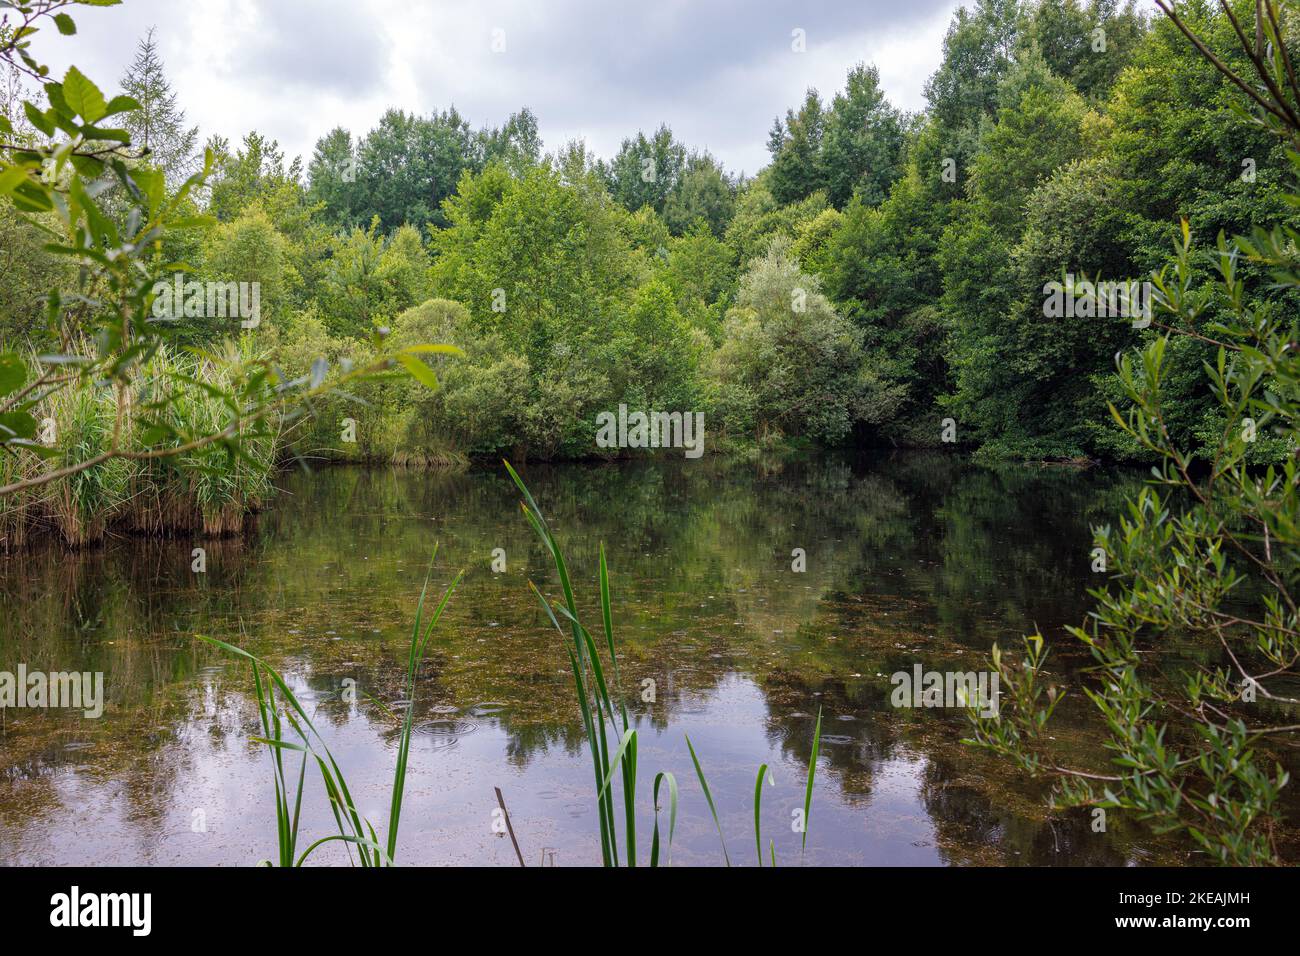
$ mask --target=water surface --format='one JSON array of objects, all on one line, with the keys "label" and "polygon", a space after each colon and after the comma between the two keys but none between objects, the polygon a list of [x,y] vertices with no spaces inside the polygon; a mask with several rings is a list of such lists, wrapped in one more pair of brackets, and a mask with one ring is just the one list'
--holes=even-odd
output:
[{"label": "water surface", "polygon": [[[247,666],[192,638],[208,633],[267,657],[310,704],[366,815],[384,822],[398,729],[389,707],[401,699],[410,622],[433,544],[440,544],[435,587],[466,570],[422,667],[398,863],[517,865],[509,841],[493,832],[494,786],[502,789],[528,865],[599,863],[591,764],[578,718],[563,644],[526,586],[530,578],[555,595],[552,565],[523,519],[509,478],[491,469],[458,474],[336,468],[282,476],[283,492],[246,538],[216,541],[122,539],[81,555],[40,547],[0,565],[0,669],[104,671],[108,704],[97,721],[61,711],[7,711],[0,718],[0,864],[251,864],[273,855],[276,836],[268,753],[248,739],[259,732]],[[1010,647],[1036,626],[1054,637],[1089,609],[1091,526],[1112,520],[1136,479],[1099,470],[979,467],[944,454],[883,454],[859,463],[825,460],[774,467],[713,460],[531,467],[525,475],[567,553],[582,607],[594,626],[596,546],[608,547],[624,694],[640,732],[640,856],[648,854],[653,773],[671,769],[682,787],[674,862],[720,864],[723,854],[684,743],[688,734],[704,764],[733,862],[753,863],[752,793],[759,764],[773,768],[764,796],[764,833],[783,864],[1124,864],[1186,860],[1186,848],[1159,843],[1117,814],[1096,834],[1085,811],[1044,812],[1041,787],[959,741],[968,729],[960,711],[891,708],[889,675],[905,669],[978,670],[992,641]],[[1075,696],[1053,732],[1072,757],[1099,767],[1098,734]],[[806,853],[794,829],[817,711],[823,712],[823,738]],[[318,785],[304,810],[304,836],[322,837],[333,829]],[[1063,679],[1089,661],[1062,637],[1051,668]],[[191,548],[206,547],[206,574],[191,572]],[[792,571],[793,549],[805,550],[806,571]],[[341,849],[328,848],[318,862],[344,862]],[[506,571],[491,570],[496,548],[505,550]]]}]

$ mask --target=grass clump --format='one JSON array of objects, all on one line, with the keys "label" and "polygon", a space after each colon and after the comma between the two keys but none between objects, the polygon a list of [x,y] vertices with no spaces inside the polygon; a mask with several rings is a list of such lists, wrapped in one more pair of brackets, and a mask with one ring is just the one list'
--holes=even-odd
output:
[{"label": "grass clump", "polygon": [[[249,424],[225,395],[236,381],[236,365],[249,359],[246,342],[223,353],[203,354],[161,349],[140,370],[137,382],[128,390],[91,382],[79,387],[53,390],[38,402],[33,413],[40,425],[40,452],[59,466],[88,460],[111,450],[116,431],[120,448],[133,452],[183,445],[192,438],[229,429],[231,438],[176,457],[116,457],[50,483],[7,495],[0,504],[0,551],[18,550],[43,531],[51,531],[72,549],[97,544],[112,531],[160,536],[190,534],[216,537],[239,533],[249,515],[261,509],[274,492],[272,481],[282,445],[278,422]],[[38,457],[6,449],[0,456],[0,480],[7,484],[37,474]]]}]

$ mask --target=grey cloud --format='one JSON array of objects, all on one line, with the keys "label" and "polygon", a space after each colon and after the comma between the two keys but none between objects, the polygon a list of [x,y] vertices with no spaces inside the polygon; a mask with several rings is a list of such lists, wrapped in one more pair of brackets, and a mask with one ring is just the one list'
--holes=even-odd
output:
[{"label": "grey cloud", "polygon": [[[544,6],[496,1],[475,6],[473,16],[447,25],[444,41],[470,59],[478,75],[491,76],[491,84],[475,83],[476,77],[450,74],[433,58],[413,64],[423,89],[439,90],[477,121],[494,120],[525,104],[540,117],[543,133],[585,133],[598,153],[607,154],[623,136],[665,121],[691,145],[706,146],[732,166],[754,171],[765,158],[764,142],[773,117],[797,103],[807,85],[818,86],[825,97],[837,90],[854,59],[870,59],[863,41],[860,52],[844,61],[843,46],[930,21],[953,7],[951,0],[920,0],[906,5],[888,0],[854,3],[791,3],[723,1],[712,3],[596,3],[568,0]],[[508,48],[501,56],[488,52],[492,28],[504,29]],[[797,57],[791,50],[791,33],[796,27],[806,32],[807,53]],[[833,71],[820,59],[833,50],[839,58]],[[548,147],[560,145],[549,135]]]},{"label": "grey cloud", "polygon": [[[235,139],[254,126],[278,140],[289,154],[309,155],[316,138],[339,123],[363,135],[387,105],[421,113],[454,105],[476,125],[498,124],[525,104],[536,112],[548,150],[577,135],[602,157],[614,152],[623,137],[666,121],[689,146],[709,149],[731,169],[753,172],[766,161],[765,142],[773,117],[798,104],[806,87],[815,86],[827,97],[842,85],[845,72],[856,60],[873,60],[872,47],[885,35],[908,38],[946,18],[957,0],[778,3],[773,0],[741,0],[629,2],[622,0],[477,0],[473,3],[357,0],[132,0],[114,8],[76,8],[81,31],[77,38],[40,39],[56,72],[75,61],[104,85],[113,85],[131,58],[135,42],[149,26],[156,25],[164,58],[192,123]],[[918,106],[921,81],[940,59],[937,37],[919,45],[896,81]],[[497,56],[489,49],[494,27],[506,30],[507,51]],[[790,52],[791,30],[806,30],[807,54]]]},{"label": "grey cloud", "polygon": [[277,0],[259,5],[257,30],[242,40],[232,52],[231,71],[249,79],[263,80],[289,87],[327,91],[348,95],[363,96],[382,88],[385,80],[387,44],[378,17],[353,0]]}]

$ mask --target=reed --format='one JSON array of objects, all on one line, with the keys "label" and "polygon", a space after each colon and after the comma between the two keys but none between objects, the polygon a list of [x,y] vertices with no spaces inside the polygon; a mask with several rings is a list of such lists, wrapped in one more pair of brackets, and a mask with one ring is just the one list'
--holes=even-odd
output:
[{"label": "reed", "polygon": [[[236,442],[214,444],[182,456],[150,460],[140,472],[132,520],[137,530],[153,534],[196,532],[215,538],[240,532],[248,515],[259,510],[274,491],[271,479],[280,445],[278,424],[241,425]],[[228,427],[231,411],[221,394],[232,387],[231,365],[247,357],[236,352],[223,356],[194,356],[160,353],[149,366],[138,402],[152,413],[147,418],[149,429],[170,434],[173,444],[181,444],[189,437],[218,432]]]},{"label": "reed", "polygon": [[[592,756],[603,864],[607,867],[619,867],[619,827],[611,785],[616,775],[621,776],[622,823],[624,859],[628,868],[637,866],[635,799],[637,780],[637,731],[631,726],[620,686],[618,660],[614,639],[608,569],[603,541],[598,548],[598,582],[602,629],[612,677],[613,697],[595,640],[579,619],[568,565],[542,513],[522,478],[508,462],[502,462],[522,495],[521,510],[549,552],[555,566],[562,593],[562,603],[552,604],[531,580],[529,585],[552,624],[564,639],[566,628],[559,623],[562,617],[567,623],[566,648],[585,733]],[[659,787],[666,782],[669,789],[669,821],[664,864],[669,863],[679,801],[678,784],[672,772],[660,771],[653,783],[654,821],[649,862],[653,868],[661,864]],[[724,863],[731,865],[714,799],[699,759],[688,736],[685,742],[721,842]],[[821,718],[819,709],[807,775],[805,796],[803,845],[805,849],[816,762],[819,749]],[[756,842],[762,866],[761,823],[761,782],[768,769],[765,763],[759,770],[753,805]],[[769,841],[772,866],[776,866],[775,845]],[[611,739],[619,742],[611,753]]]},{"label": "reed", "polygon": [[[372,822],[359,814],[345,775],[313,722],[282,676],[264,660],[243,649],[211,637],[199,635],[201,639],[250,662],[263,736],[252,738],[271,750],[279,866],[300,868],[319,847],[334,842],[344,843],[351,863],[355,847],[357,862],[364,867],[392,866],[395,860],[413,726],[418,669],[425,656],[430,634],[440,618],[463,573],[457,573],[430,615],[425,610],[433,565],[438,552],[435,548],[417,606],[407,655],[405,707],[392,786],[386,842],[382,841]],[[308,762],[313,763],[323,782],[338,832],[315,840],[299,854],[300,816]],[[297,773],[286,772],[286,756],[299,755]]]},{"label": "reed", "polygon": [[[50,528],[71,548],[97,544],[111,529],[154,536],[190,534],[218,537],[241,532],[247,517],[261,509],[274,492],[272,480],[282,445],[278,422],[241,425],[237,442],[214,444],[182,457],[139,460],[116,458],[49,484],[7,496],[0,503],[0,551],[21,549],[42,529]],[[52,423],[53,440],[49,454],[57,464],[70,464],[109,451],[120,414],[122,447],[135,450],[183,443],[188,438],[225,429],[232,411],[220,393],[232,385],[234,364],[247,359],[246,345],[222,355],[204,356],[161,350],[141,369],[136,383],[128,390],[88,383],[51,392],[38,402],[33,412],[42,423]],[[6,483],[37,474],[38,460],[30,453],[5,452],[0,458],[0,478]]]},{"label": "reed", "polygon": [[[26,546],[35,528],[36,523],[46,512],[49,489],[41,487],[0,498],[0,553],[12,553]],[[8,484],[37,476],[36,463],[31,457],[4,450],[0,455],[0,483]]]},{"label": "reed", "polygon": [[[124,459],[111,459],[53,483],[46,504],[49,518],[66,543],[75,548],[97,543],[128,501],[132,464]],[[65,465],[86,460],[111,449],[118,408],[114,390],[107,386],[90,386],[53,392],[46,400],[46,418],[53,421],[57,463]]]}]

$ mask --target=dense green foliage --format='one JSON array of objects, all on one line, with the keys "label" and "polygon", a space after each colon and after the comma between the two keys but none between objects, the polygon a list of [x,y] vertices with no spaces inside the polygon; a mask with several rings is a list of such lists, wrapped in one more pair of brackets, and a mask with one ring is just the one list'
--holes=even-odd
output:
[{"label": "dense green foliage", "polygon": [[[1034,458],[1149,458],[1107,418],[1106,400],[1123,400],[1113,356],[1159,335],[1124,318],[1044,314],[1045,285],[1069,276],[1114,280],[1146,279],[1168,260],[1182,218],[1198,237],[1296,221],[1283,196],[1284,148],[1232,111],[1238,95],[1173,28],[1112,0],[984,0],[954,16],[923,114],[906,116],[885,99],[875,67],[859,63],[827,98],[813,90],[776,120],[769,134],[770,165],[747,181],[728,174],[710,154],[678,142],[669,126],[628,136],[615,156],[599,161],[577,142],[543,154],[536,117],[524,107],[498,127],[475,127],[452,106],[425,116],[390,109],[363,135],[337,127],[323,135],[305,166],[255,130],[238,145],[211,139],[212,173],[187,203],[217,221],[204,235],[169,237],[165,251],[205,280],[259,282],[263,322],[251,333],[287,379],[313,378],[323,355],[332,378],[377,357],[376,336],[413,329],[464,348],[464,361],[425,355],[446,387],[436,396],[380,380],[315,401],[316,416],[287,433],[293,452],[427,464],[495,453],[545,459],[626,453],[596,446],[594,416],[620,407],[704,412],[711,448],[774,442],[935,445],[947,436],[986,455]],[[153,149],[140,164],[175,182],[194,164],[194,135],[170,91],[150,36],[124,80],[139,104],[122,122]],[[12,348],[49,348],[40,295],[52,283],[74,284],[3,204],[0,216],[7,265],[0,335]],[[1167,416],[1172,433],[1204,454],[1220,415],[1199,373],[1208,345],[1192,337],[1171,344]],[[1200,0],[1180,8],[1227,64],[1242,63],[1228,18]],[[173,333],[186,346],[213,347],[231,330],[204,321],[180,323]],[[1251,296],[1288,298],[1245,265]],[[1216,322],[1222,304],[1212,300],[1199,321]],[[12,102],[5,111],[19,130],[26,118]]]},{"label": "dense green foliage", "polygon": [[[279,430],[299,418],[307,401],[325,396],[324,365],[315,360],[312,375],[285,378],[273,353],[245,333],[261,325],[261,292],[271,314],[287,314],[296,286],[296,250],[311,227],[311,211],[300,200],[296,163],[286,168],[276,146],[252,134],[233,156],[217,141],[195,157],[196,129],[187,129],[149,34],[121,83],[128,92],[110,97],[74,65],[58,80],[32,53],[32,38],[43,29],[76,35],[75,6],[115,6],[118,0],[34,0],[6,4],[0,23],[0,64],[6,93],[0,103],[0,227],[6,239],[5,310],[0,328],[0,544],[20,544],[35,521],[53,525],[72,546],[98,540],[112,521],[155,533],[196,528],[213,535],[235,530],[269,489],[269,472],[277,464]],[[394,356],[376,335],[370,364],[340,370],[336,383],[404,369],[427,386],[437,382],[418,356],[440,351],[419,343]],[[204,279],[190,278],[199,263]]]},{"label": "dense green foliage", "polygon": [[[1090,808],[1095,828],[1109,809],[1134,814],[1160,832],[1180,832],[1213,862],[1241,865],[1276,864],[1288,858],[1286,785],[1300,699],[1293,692],[1300,653],[1300,618],[1295,591],[1300,565],[1300,367],[1296,359],[1297,315],[1292,302],[1256,302],[1251,275],[1264,268],[1277,289],[1292,294],[1300,288],[1294,227],[1257,228],[1232,240],[1221,233],[1212,253],[1195,249],[1193,226],[1185,219],[1176,256],[1157,282],[1156,306],[1164,328],[1142,347],[1119,357],[1117,380],[1123,399],[1109,408],[1124,437],[1156,461],[1148,486],[1131,499],[1117,525],[1098,528],[1092,568],[1109,580],[1092,592],[1098,605],[1084,626],[1069,630],[1093,655],[1098,676],[1084,691],[1106,726],[1110,765],[1103,772],[1064,761],[1048,729],[1062,694],[1047,672],[1045,639],[1034,633],[1017,660],[992,649],[1008,702],[999,714],[973,718],[974,743],[1010,758],[1029,773],[1057,779],[1056,805]],[[1300,171],[1300,89],[1293,66],[1293,23],[1268,0],[1226,39],[1222,21],[1166,4],[1167,23],[1211,70],[1232,81],[1253,110],[1253,133],[1276,136],[1277,145],[1252,155],[1288,154],[1292,173]],[[1300,193],[1271,187],[1258,196],[1198,193],[1191,219],[1241,229],[1259,202],[1300,204]],[[1150,653],[1191,637],[1210,649],[1205,658],[1161,666]],[[1215,97],[1205,75],[1182,62],[1185,85]],[[1206,140],[1198,158],[1228,160],[1227,144]],[[1135,249],[1147,224],[1134,215],[1127,222]],[[1144,184],[1156,202],[1168,200],[1167,182]],[[1188,157],[1184,166],[1203,184],[1210,175]],[[1124,148],[1149,154],[1150,141],[1134,138]],[[1142,90],[1132,74],[1119,80],[1128,92]],[[1118,125],[1146,123],[1125,110]],[[1193,406],[1199,388],[1209,400]],[[1230,5],[1224,19],[1236,27]]]}]

